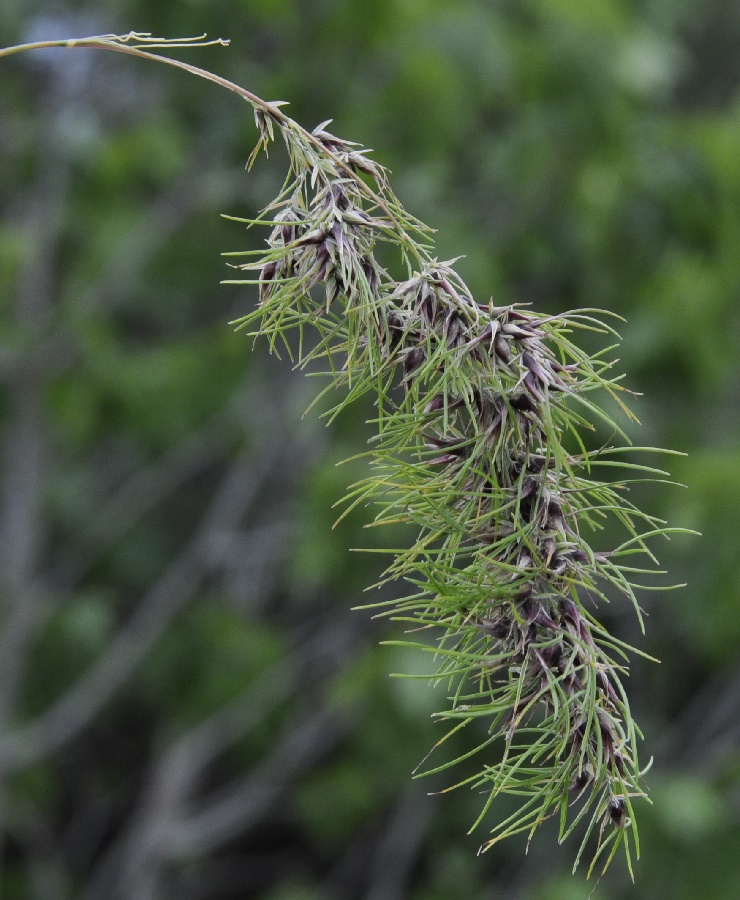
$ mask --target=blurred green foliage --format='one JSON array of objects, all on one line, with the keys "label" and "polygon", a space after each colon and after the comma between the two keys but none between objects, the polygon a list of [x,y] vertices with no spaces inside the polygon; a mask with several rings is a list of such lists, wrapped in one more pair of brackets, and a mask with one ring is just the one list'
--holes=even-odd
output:
[{"label": "blurred green foliage", "polygon": [[[2,685],[0,689],[2,892],[7,898],[393,898],[586,898],[591,889],[568,875],[572,852],[540,834],[525,857],[523,840],[475,857],[479,839],[465,836],[480,800],[466,791],[427,797],[448,784],[410,781],[410,772],[441,734],[429,720],[435,697],[425,682],[388,679],[389,670],[422,675],[424,662],[376,644],[400,629],[359,610],[381,561],[347,548],[393,546],[393,536],[365,531],[362,510],[332,531],[334,503],[362,465],[334,466],[363,449],[369,405],[324,431],[306,409],[316,387],[226,326],[252,307],[253,291],[217,285],[229,275],[219,252],[258,246],[263,237],[217,218],[220,212],[248,216],[272,198],[283,178],[281,154],[246,174],[241,170],[254,140],[250,112],[236,98],[175,71],[111,55],[79,52],[3,59],[0,75],[0,310],[2,394]],[[629,685],[636,718],[643,725],[654,805],[641,818],[643,853],[634,887],[622,871],[611,871],[594,893],[599,897],[734,898],[740,894],[740,655],[738,399],[740,395],[740,6],[684,0],[371,0],[365,3],[281,0],[98,3],[6,0],[0,9],[2,43],[134,29],[172,36],[201,33],[232,38],[232,47],[188,51],[184,57],[270,98],[291,100],[291,115],[308,127],[333,116],[335,133],[375,147],[406,207],[436,228],[441,258],[466,254],[460,269],[478,294],[554,312],[578,306],[602,306],[626,317],[621,362],[638,399],[639,442],[688,452],[672,469],[687,489],[655,488],[638,499],[655,513],[705,536],[668,543],[661,558],[683,591],[644,596],[649,633],[641,637],[630,611],[616,602],[606,618],[620,636],[662,659],[661,666],[635,661]],[[232,731],[170,807],[167,776],[177,774],[200,724],[213,721],[212,736]],[[323,710],[335,717],[304,742],[305,762],[289,737]],[[121,675],[98,703],[91,700],[113,670]],[[227,830],[224,799],[242,798]],[[300,661],[295,651],[313,638],[321,648]],[[220,814],[221,831],[208,832],[207,810]]]}]

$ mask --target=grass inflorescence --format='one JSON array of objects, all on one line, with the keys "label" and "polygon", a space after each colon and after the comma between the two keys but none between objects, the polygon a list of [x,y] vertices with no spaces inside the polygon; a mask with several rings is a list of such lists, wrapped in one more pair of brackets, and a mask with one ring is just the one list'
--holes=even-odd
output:
[{"label": "grass inflorescence", "polygon": [[[272,351],[284,349],[299,367],[321,360],[330,378],[323,394],[341,397],[328,413],[330,419],[364,393],[375,397],[375,433],[368,452],[369,476],[348,488],[343,515],[358,505],[376,510],[372,524],[407,523],[417,536],[412,546],[395,549],[382,579],[406,582],[410,593],[377,612],[436,635],[435,643],[396,641],[434,655],[439,679],[448,686],[448,706],[437,715],[450,726],[436,747],[473,722],[484,723],[487,735],[459,758],[433,765],[418,774],[438,772],[479,755],[481,770],[453,786],[470,785],[487,795],[476,828],[499,795],[511,795],[520,805],[495,825],[481,850],[510,835],[534,832],[544,821],[557,816],[561,842],[576,829],[582,839],[575,866],[587,850],[603,872],[622,845],[630,871],[640,847],[633,802],[646,797],[636,744],[640,733],[631,715],[624,685],[629,647],[608,633],[595,616],[598,605],[621,593],[631,604],[642,626],[636,579],[661,574],[650,543],[675,531],[627,499],[632,482],[667,479],[667,472],[630,460],[630,441],[617,421],[633,419],[610,353],[619,341],[612,314],[591,309],[544,316],[520,305],[476,299],[451,262],[437,259],[431,229],[407,212],[391,190],[387,172],[362,147],[329,133],[327,121],[309,133],[284,113],[281,102],[269,102],[215,74],[151,50],[212,44],[203,37],[174,41],[133,33],[37,43],[0,50],[0,56],[47,47],[107,49],[170,64],[231,90],[252,105],[260,135],[248,165],[281,134],[289,154],[290,171],[278,196],[249,225],[268,225],[267,250],[229,253],[241,275],[231,283],[255,283],[259,290],[258,307],[235,324],[267,339]],[[573,338],[584,330],[602,335],[606,346],[590,355]],[[614,533],[613,524],[625,535],[616,547],[597,546],[600,535]],[[380,263],[394,251],[401,279]]]},{"label": "grass inflorescence", "polygon": [[[311,133],[257,111],[261,147],[266,148],[278,128],[290,156],[290,174],[279,196],[250,224],[270,222],[267,251],[236,267],[253,272],[260,291],[258,307],[235,324],[267,338],[272,349],[284,347],[299,367],[323,359],[330,379],[324,394],[343,389],[330,417],[364,393],[373,392],[377,409],[367,477],[348,489],[344,513],[360,504],[375,509],[373,524],[406,522],[415,528],[415,543],[396,550],[382,580],[405,580],[412,592],[379,613],[437,633],[436,644],[396,641],[434,654],[440,678],[449,686],[449,707],[439,713],[454,733],[477,719],[486,721],[488,735],[478,750],[494,759],[462,782],[488,794],[477,826],[499,794],[513,795],[521,802],[516,812],[495,825],[482,850],[519,831],[531,835],[543,821],[558,815],[561,841],[584,822],[576,865],[595,833],[591,870],[599,859],[605,869],[621,844],[630,867],[640,848],[633,802],[646,796],[635,746],[640,733],[632,718],[624,685],[628,647],[610,635],[593,614],[598,604],[619,592],[631,603],[643,627],[635,577],[660,571],[649,543],[673,530],[632,504],[626,495],[631,481],[665,480],[667,472],[628,460],[629,439],[614,417],[631,420],[625,390],[608,354],[620,340],[609,314],[591,309],[544,316],[516,304],[502,306],[475,298],[451,262],[435,258],[431,230],[406,212],[390,188],[386,171],[357,146],[330,133],[325,122]],[[405,277],[397,280],[378,262],[377,248],[390,243],[405,266]],[[590,356],[572,338],[583,329],[603,335],[608,347]],[[621,545],[605,549],[592,545],[611,519],[625,532]],[[609,441],[589,450],[595,436],[606,433]],[[318,340],[303,340],[307,327],[318,330]],[[454,764],[449,761],[426,771],[437,772]]]}]

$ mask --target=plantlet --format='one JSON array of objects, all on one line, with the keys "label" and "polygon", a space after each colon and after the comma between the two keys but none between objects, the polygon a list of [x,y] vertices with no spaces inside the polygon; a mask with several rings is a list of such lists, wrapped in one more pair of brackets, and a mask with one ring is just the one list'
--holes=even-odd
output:
[{"label": "plantlet", "polygon": [[[448,686],[448,706],[437,714],[450,728],[438,744],[477,721],[485,722],[487,736],[459,759],[431,766],[425,773],[439,772],[479,753],[480,772],[460,782],[486,794],[477,827],[500,794],[517,797],[519,809],[494,826],[482,849],[521,831],[531,836],[546,819],[559,817],[561,841],[582,824],[577,864],[595,836],[590,873],[599,860],[604,871],[622,845],[630,868],[640,848],[633,801],[646,797],[636,747],[639,731],[633,721],[624,684],[628,646],[609,634],[594,615],[598,604],[619,593],[629,600],[643,626],[635,578],[660,571],[649,542],[677,530],[638,509],[626,496],[632,482],[667,479],[666,471],[629,460],[628,452],[667,452],[633,447],[616,418],[633,419],[610,355],[619,340],[609,313],[584,309],[547,317],[518,304],[498,306],[494,299],[475,297],[450,262],[436,258],[431,229],[407,212],[392,191],[386,170],[359,145],[333,135],[325,122],[309,133],[273,104],[211,73],[150,51],[159,48],[203,45],[203,40],[166,41],[135,33],[23,45],[0,54],[54,46],[107,49],[171,64],[236,92],[251,104],[260,135],[248,165],[279,136],[287,148],[291,168],[279,194],[256,218],[234,220],[268,228],[267,249],[227,254],[243,276],[225,283],[254,284],[260,296],[256,308],[234,324],[266,339],[272,352],[283,349],[299,368],[319,361],[329,379],[320,396],[339,396],[326,415],[330,421],[355,399],[369,392],[375,401],[375,434],[366,453],[370,475],[348,489],[341,518],[358,505],[373,509],[372,525],[401,522],[414,527],[413,545],[395,549],[380,582],[405,581],[410,592],[399,600],[369,606],[415,630],[432,631],[435,643],[397,641],[431,655],[438,669],[430,676]],[[590,356],[573,339],[579,331],[602,335],[607,345]],[[624,536],[615,548],[595,543],[607,523],[617,524]]]}]

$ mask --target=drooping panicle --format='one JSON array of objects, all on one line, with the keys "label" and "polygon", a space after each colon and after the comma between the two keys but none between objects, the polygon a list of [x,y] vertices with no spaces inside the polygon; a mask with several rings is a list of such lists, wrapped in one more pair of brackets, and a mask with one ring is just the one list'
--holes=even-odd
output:
[{"label": "drooping panicle", "polygon": [[[559,814],[561,840],[583,821],[585,834],[578,859],[590,834],[596,834],[595,859],[611,844],[607,865],[619,845],[639,851],[632,801],[644,795],[636,751],[637,735],[622,682],[626,672],[623,645],[609,636],[593,614],[599,602],[621,592],[640,611],[633,584],[635,552],[655,561],[646,539],[669,530],[629,502],[624,494],[628,482],[600,480],[599,466],[659,472],[615,458],[625,447],[593,442],[600,426],[627,440],[619,425],[592,396],[599,391],[628,418],[623,389],[604,354],[587,355],[571,340],[579,328],[615,336],[607,315],[587,310],[544,316],[519,305],[476,299],[450,261],[435,259],[427,227],[406,212],[391,190],[384,170],[353,143],[336,138],[322,125],[309,134],[288,120],[280,126],[291,158],[291,179],[259,220],[272,216],[273,226],[262,258],[241,267],[259,272],[260,303],[240,324],[288,345],[287,331],[299,329],[299,364],[323,359],[329,363],[327,392],[348,389],[328,415],[332,417],[368,390],[375,394],[377,411],[370,475],[348,489],[346,511],[361,503],[376,509],[375,524],[407,522],[417,539],[396,551],[380,582],[401,579],[416,589],[380,612],[438,630],[437,645],[413,644],[438,656],[437,676],[449,685],[449,706],[438,715],[457,729],[487,716],[490,732],[479,751],[501,744],[498,762],[485,761],[478,775],[463,781],[488,792],[484,813],[499,793],[520,797],[519,813],[494,826],[484,849],[503,837],[523,831],[530,834],[548,817]],[[606,551],[590,544],[610,517],[627,532],[624,544]],[[380,243],[395,248],[407,272],[399,279],[377,261]],[[306,326],[318,329],[318,342],[303,342]]]}]

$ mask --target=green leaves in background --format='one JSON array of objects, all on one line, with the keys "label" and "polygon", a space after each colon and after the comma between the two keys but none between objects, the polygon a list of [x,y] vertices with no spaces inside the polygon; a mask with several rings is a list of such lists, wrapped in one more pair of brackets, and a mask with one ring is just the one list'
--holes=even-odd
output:
[{"label": "green leaves in background", "polygon": [[[26,898],[42,883],[44,896],[183,896],[203,898],[367,896],[374,887],[388,897],[578,896],[568,857],[544,835],[525,852],[523,839],[475,859],[476,838],[461,839],[482,798],[463,791],[420,800],[428,818],[415,818],[400,801],[420,752],[443,735],[412,702],[395,703],[385,671],[410,671],[389,647],[341,657],[331,684],[356,678],[358,719],[345,743],[314,759],[317,782],[332,788],[322,766],[340,768],[334,787],[360,799],[374,793],[380,752],[394,755],[382,801],[362,824],[347,813],[344,841],[325,844],[326,808],[313,820],[298,798],[312,774],[290,774],[280,749],[288,716],[295,730],[304,709],[324,710],[323,691],[287,687],[263,725],[206,767],[184,795],[187,811],[211,809],[220,789],[234,796],[234,778],[266,777],[258,761],[281,760],[283,793],[231,836],[172,852],[178,817],[167,825],[157,858],[127,842],[149,819],[158,773],[172,770],[166,753],[200,716],[180,682],[186,648],[201,648],[205,658],[188,670],[213,709],[231,694],[218,668],[218,644],[196,615],[173,616],[159,639],[142,630],[134,643],[160,662],[156,716],[150,714],[146,663],[60,746],[45,741],[40,761],[9,769],[5,738],[77,678],[108,633],[124,627],[153,582],[188,544],[231,464],[247,451],[261,473],[270,454],[281,462],[235,522],[222,519],[186,608],[220,607],[237,636],[252,628],[271,647],[284,647],[316,628],[339,653],[344,627],[375,628],[363,614],[346,610],[369,599],[358,590],[380,574],[376,555],[346,554],[352,588],[334,580],[342,547],[367,545],[359,519],[348,520],[328,538],[331,516],[301,528],[303,508],[336,500],[355,475],[333,463],[363,449],[369,406],[348,411],[330,435],[299,419],[308,401],[300,382],[222,326],[251,309],[253,294],[214,286],[224,276],[219,251],[244,247],[244,232],[219,220],[219,212],[248,217],[280,189],[272,162],[243,175],[253,127],[236,99],[177,74],[93,55],[68,82],[53,61],[4,61],[0,97],[3,226],[0,232],[0,303],[3,439],[3,577],[49,588],[23,607],[17,589],[4,591],[2,628],[14,651],[4,653],[2,752],[5,791],[3,891]],[[626,317],[620,365],[637,391],[642,443],[686,450],[690,456],[672,467],[686,492],[651,490],[639,500],[664,519],[705,532],[701,543],[671,540],[660,559],[687,590],[650,600],[645,639],[613,603],[605,624],[663,661],[637,668],[626,690],[657,759],[646,780],[657,804],[641,813],[642,858],[633,888],[614,867],[597,887],[600,898],[737,896],[737,734],[738,584],[736,558],[738,259],[740,255],[737,62],[740,29],[734,4],[537,2],[489,4],[424,0],[362,4],[133,2],[121,8],[9,0],[0,10],[4,44],[49,35],[49,14],[60,34],[138,29],[167,34],[211,33],[233,38],[233,47],[185,57],[271,97],[290,98],[292,116],[309,125],[334,116],[333,129],[375,148],[404,204],[438,229],[440,258],[467,254],[459,269],[475,293],[553,313],[578,306],[606,307]],[[156,415],[133,370],[140,361],[142,373],[167,368]],[[33,541],[20,544],[10,508],[28,510]],[[21,296],[47,298],[49,312],[28,324]],[[24,638],[10,624],[17,609],[35,609]],[[370,693],[380,712],[367,729],[360,699]],[[310,556],[310,597],[294,559]],[[60,191],[50,176],[72,166],[69,191]],[[375,629],[357,640],[366,648],[389,632]],[[252,668],[230,676],[249,691]],[[40,390],[25,394],[29,373],[38,372]],[[24,410],[43,423],[42,437],[28,425]],[[399,723],[390,736],[376,731],[380,721]],[[391,831],[396,814],[405,816],[406,832]],[[370,666],[373,677],[353,676],[356,666]],[[246,468],[224,491],[249,481]],[[29,295],[33,273],[47,278]],[[293,457],[279,454],[304,436]],[[284,673],[298,665],[288,648]],[[105,532],[94,513],[109,514]],[[12,436],[26,436],[16,454]]]}]

